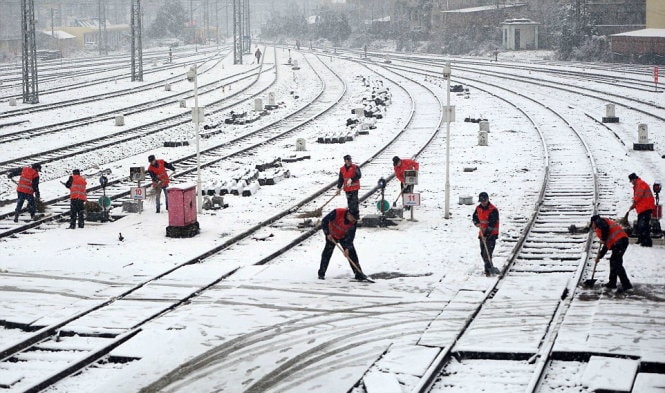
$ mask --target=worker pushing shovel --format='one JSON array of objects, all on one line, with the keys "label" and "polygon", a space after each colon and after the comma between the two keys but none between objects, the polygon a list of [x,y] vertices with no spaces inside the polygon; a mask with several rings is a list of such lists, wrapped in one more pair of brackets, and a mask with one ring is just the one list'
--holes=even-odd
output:
[{"label": "worker pushing shovel", "polygon": [[484,270],[486,276],[496,275],[501,273],[499,269],[494,266],[492,260],[492,256],[499,233],[499,212],[497,208],[489,202],[489,195],[485,192],[481,192],[478,197],[479,203],[473,214],[472,220],[475,226],[479,228],[479,233],[478,237],[480,241],[481,256],[484,262]]},{"label": "worker pushing shovel", "polygon": [[318,272],[318,278],[324,281],[329,262],[335,247],[338,247],[344,254],[355,276],[355,280],[373,282],[362,272],[357,254],[353,243],[359,216],[359,212],[345,208],[337,208],[326,215],[322,220],[321,227],[325,237],[326,243],[321,256],[320,266]]}]

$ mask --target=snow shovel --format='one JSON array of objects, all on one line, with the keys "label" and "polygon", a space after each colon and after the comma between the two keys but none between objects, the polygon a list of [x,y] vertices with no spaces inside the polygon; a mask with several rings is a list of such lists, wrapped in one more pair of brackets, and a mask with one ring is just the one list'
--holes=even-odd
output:
[{"label": "snow shovel", "polygon": [[363,281],[367,281],[371,283],[375,283],[375,282],[362,272],[362,271],[356,263],[349,257],[344,254],[344,250],[339,243],[335,241],[335,244],[340,250],[344,255],[345,257],[354,268],[357,271],[361,273],[365,277]]},{"label": "snow shovel", "polygon": [[492,256],[490,255],[488,247],[484,236],[481,230],[480,234],[481,240],[485,250],[487,256],[492,266],[491,271],[492,274],[501,274],[501,271],[493,265]]},{"label": "snow shovel", "polygon": [[584,281],[583,286],[585,288],[589,289],[594,287],[595,283],[598,280],[594,279],[594,278],[596,270],[596,267],[598,263],[594,263],[594,268],[593,266],[592,274],[591,278]]},{"label": "snow shovel", "polygon": [[326,201],[322,206],[312,211],[304,212],[298,215],[297,217],[301,218],[318,217],[322,216],[322,209],[335,198],[338,194],[334,194],[331,198]]},{"label": "snow shovel", "polygon": [[393,207],[396,207],[396,204],[399,199],[402,195],[405,189],[406,189],[406,185],[404,188],[402,188],[399,194],[393,203]]}]

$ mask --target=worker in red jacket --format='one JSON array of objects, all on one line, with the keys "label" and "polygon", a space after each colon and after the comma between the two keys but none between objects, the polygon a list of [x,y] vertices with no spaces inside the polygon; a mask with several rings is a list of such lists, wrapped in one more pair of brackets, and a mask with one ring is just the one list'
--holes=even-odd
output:
[{"label": "worker in red jacket", "polygon": [[87,182],[81,175],[80,170],[74,168],[72,174],[64,185],[70,190],[70,224],[69,229],[75,229],[77,218],[78,220],[78,228],[84,228],[84,219],[85,203],[87,200],[87,192],[86,194]]},{"label": "worker in red jacket", "polygon": [[36,200],[40,200],[39,181],[39,173],[42,168],[41,164],[35,163],[28,167],[18,168],[13,170],[8,173],[9,178],[20,175],[19,181],[17,182],[17,205],[15,211],[14,222],[18,222],[18,218],[23,206],[24,201],[28,200],[28,212],[30,213],[31,219],[35,219],[36,207]]},{"label": "worker in red jacket", "polygon": [[650,234],[650,223],[652,212],[655,208],[655,200],[652,192],[648,184],[640,178],[634,173],[629,174],[629,180],[633,186],[633,202],[629,210],[635,209],[638,215],[636,229],[638,235],[638,239],[637,243],[644,247],[652,247],[652,240]]},{"label": "worker in red jacket", "polygon": [[347,206],[349,210],[355,211],[359,211],[359,200],[358,195],[360,187],[361,170],[359,166],[353,163],[351,155],[344,155],[344,165],[340,168],[338,176],[337,187],[338,189],[336,195],[339,195],[342,189],[345,191],[347,199]]},{"label": "worker in red jacket", "polygon": [[339,208],[332,211],[322,219],[321,227],[325,236],[326,242],[321,258],[320,267],[318,271],[318,279],[324,280],[330,259],[337,243],[343,248],[345,256],[348,260],[357,280],[363,280],[367,278],[361,269],[356,251],[353,243],[354,241],[359,213],[345,208]]},{"label": "worker in red jacket", "polygon": [[413,192],[414,185],[405,185],[405,181],[404,172],[408,170],[419,170],[419,163],[413,160],[404,158],[405,159],[395,156],[392,160],[393,162],[395,177],[400,181],[402,193],[407,194]]},{"label": "worker in red jacket", "polygon": [[175,168],[172,164],[160,159],[156,159],[154,155],[149,155],[148,160],[150,164],[146,170],[151,178],[153,188],[157,191],[156,196],[156,213],[160,213],[161,195],[162,190],[164,191],[166,202],[166,209],[168,212],[168,199],[167,188],[170,182],[170,179],[167,172],[167,169],[171,170],[175,173]]},{"label": "worker in red jacket", "polygon": [[607,218],[603,218],[598,215],[591,216],[590,228],[594,230],[599,239],[602,246],[595,260],[596,264],[604,257],[608,250],[612,251],[610,258],[610,266],[609,281],[603,286],[607,289],[616,289],[617,276],[621,282],[622,288],[616,292],[623,292],[632,289],[632,285],[623,266],[623,256],[629,244],[628,237],[619,224],[614,221]]},{"label": "worker in red jacket", "polygon": [[475,226],[479,228],[478,238],[480,243],[481,257],[483,259],[485,275],[489,276],[500,273],[499,269],[494,266],[492,260],[493,253],[499,233],[499,211],[489,200],[489,195],[485,192],[479,193],[479,204],[473,213],[472,220]]}]

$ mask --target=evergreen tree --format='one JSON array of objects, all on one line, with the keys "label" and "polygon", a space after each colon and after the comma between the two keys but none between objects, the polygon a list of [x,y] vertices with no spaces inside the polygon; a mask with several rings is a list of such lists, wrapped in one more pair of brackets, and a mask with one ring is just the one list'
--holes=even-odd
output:
[{"label": "evergreen tree", "polygon": [[166,0],[166,4],[160,8],[158,13],[154,21],[147,32],[148,36],[155,38],[181,38],[185,27],[186,17],[186,11],[179,0]]}]

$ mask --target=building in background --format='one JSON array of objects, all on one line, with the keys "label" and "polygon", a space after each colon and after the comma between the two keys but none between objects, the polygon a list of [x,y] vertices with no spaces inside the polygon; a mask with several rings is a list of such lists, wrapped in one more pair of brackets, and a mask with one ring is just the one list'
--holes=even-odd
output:
[{"label": "building in background", "polygon": [[665,60],[665,1],[661,0],[647,0],[645,10],[646,29],[632,31],[611,35],[611,47],[616,59],[626,61],[653,64],[662,64]]}]

